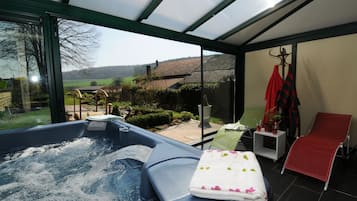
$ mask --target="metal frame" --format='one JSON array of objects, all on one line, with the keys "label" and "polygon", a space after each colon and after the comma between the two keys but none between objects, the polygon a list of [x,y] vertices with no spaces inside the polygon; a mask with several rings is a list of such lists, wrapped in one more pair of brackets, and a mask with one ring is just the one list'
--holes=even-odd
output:
[{"label": "metal frame", "polygon": [[[19,13],[4,12],[0,9],[0,19],[8,20],[12,22],[27,23],[32,23],[38,25],[42,25],[44,45],[44,53],[47,73],[47,77],[49,98],[49,102],[51,117],[52,122],[60,122],[65,121],[64,108],[63,92],[62,73],[61,75],[60,60],[59,47],[57,30],[56,26],[56,19],[46,14],[42,16],[37,16],[33,14],[27,15],[24,13],[17,14]],[[7,15],[4,17],[2,16]]]},{"label": "metal frame", "polygon": [[236,66],[235,70],[236,82],[235,81],[236,87],[235,85],[236,91],[235,109],[234,113],[236,121],[238,119],[240,119],[244,112],[245,98],[245,52],[240,50],[236,56]]},{"label": "metal frame", "polygon": [[357,33],[357,22],[352,22],[354,23],[350,23],[331,27],[321,29],[293,35],[283,37],[265,41],[251,44],[244,46],[240,47],[245,51],[252,51],[279,46],[286,45],[294,43],[298,43],[316,40],[328,38]]},{"label": "metal frame", "polygon": [[297,0],[292,0],[288,1],[282,1],[280,2],[272,8],[267,9],[260,13],[254,17],[241,24],[225,33],[215,39],[216,40],[224,40],[229,37],[238,32],[244,29],[262,19],[270,15],[279,10],[292,3]]},{"label": "metal frame", "polygon": [[278,19],[262,30],[244,42],[243,41],[242,46],[245,46],[252,41],[261,35],[269,30],[276,25],[282,21],[295,13],[299,10],[307,5],[313,1],[314,0],[308,0],[306,1],[295,8],[293,9],[289,12]]},{"label": "metal frame", "polygon": [[136,33],[178,41],[202,46],[206,49],[231,54],[236,54],[239,46],[232,45],[195,36],[150,25],[106,14],[101,13],[64,4],[48,0],[2,0],[0,3],[0,7],[14,13],[31,13],[38,15],[50,14],[52,16],[59,17],[67,19],[74,20],[97,25]]},{"label": "metal frame", "polygon": [[69,1],[71,0],[61,0],[61,2],[65,4],[69,4]]},{"label": "metal frame", "polygon": [[152,0],[151,2],[146,8],[140,15],[136,21],[141,22],[143,20],[148,18],[160,4],[163,1],[161,0]]},{"label": "metal frame", "polygon": [[[342,153],[343,151],[343,146],[347,141],[347,154],[349,150],[350,138],[350,131],[352,120],[352,116],[351,118],[348,127],[346,139],[338,146],[337,147],[334,153],[332,162],[330,168],[329,175],[327,181],[325,183],[324,187],[324,191],[328,191],[327,190],[331,175],[335,160],[337,156],[337,153],[340,148],[342,148]],[[281,175],[283,175],[286,168],[285,168],[287,160],[287,158],[289,158],[291,150],[294,146],[297,141],[298,140],[295,140],[290,148],[283,166],[281,171]]]},{"label": "metal frame", "polygon": [[191,25],[184,30],[183,33],[185,33],[189,31],[193,31],[206,22],[213,17],[222,10],[229,6],[229,5],[235,1],[236,0],[224,0],[214,8],[207,13],[202,17],[196,21]]},{"label": "metal frame", "polygon": [[[204,68],[203,55],[203,50],[204,50],[202,46],[201,45],[200,52],[201,57],[200,60],[200,67],[201,88],[201,92],[200,96],[201,100],[200,99],[201,104],[201,108],[200,106],[201,112],[200,120],[201,130],[201,143],[204,139],[204,109],[203,105],[204,93],[204,74],[203,66]],[[201,144],[201,150],[203,150],[204,146],[204,144]]]},{"label": "metal frame", "polygon": [[[337,152],[340,147],[341,146],[338,146],[334,153],[334,155],[331,165],[331,170],[329,171],[329,175],[327,180],[324,185],[324,191],[327,191],[328,186],[331,175],[332,170],[336,156]],[[283,175],[285,171],[286,168],[285,168],[287,160],[285,160],[283,167],[281,171],[281,175]],[[290,158],[289,157],[291,151],[292,146],[293,147],[297,140],[295,140],[290,149],[286,158]],[[301,174],[300,172],[299,174]]]},{"label": "metal frame", "polygon": [[49,16],[50,15],[46,15],[42,17],[44,25],[44,38],[45,56],[48,75],[49,90],[50,96],[50,103],[52,122],[61,122],[65,121],[64,96],[63,83],[62,78],[61,65],[58,33],[57,26],[57,18]]},{"label": "metal frame", "polygon": [[40,20],[41,19],[37,16],[33,16],[25,15],[16,14],[4,11],[0,9],[0,19],[3,20],[15,22],[24,23],[30,23],[38,25],[41,23]]},{"label": "metal frame", "polygon": [[[341,25],[289,36],[257,43],[245,45],[274,26],[287,17],[314,0],[308,0],[281,18],[247,41],[241,46],[230,45],[222,42],[210,40],[145,24],[139,22],[100,13],[68,5],[69,0],[62,0],[61,3],[48,0],[2,0],[0,3],[1,18],[8,19],[15,21],[25,16],[26,20],[35,20],[43,16],[46,61],[49,67],[49,74],[51,103],[51,107],[55,108],[60,108],[64,105],[63,100],[63,91],[58,40],[53,22],[55,24],[54,16],[93,24],[157,37],[199,45],[206,50],[211,50],[236,55],[236,84],[237,96],[235,111],[236,119],[242,115],[244,110],[245,52],[273,47],[281,45],[293,44],[293,55],[296,55],[297,49],[297,43],[302,42],[350,34],[357,33],[357,22]],[[185,30],[186,32],[205,22],[218,12],[222,10],[233,2],[232,0],[226,0],[217,6],[208,13]],[[64,110],[57,109],[53,118],[55,122],[64,120]],[[153,0],[151,5],[158,2],[160,0]],[[258,16],[250,22],[257,21]],[[146,10],[149,10],[149,6]]]}]

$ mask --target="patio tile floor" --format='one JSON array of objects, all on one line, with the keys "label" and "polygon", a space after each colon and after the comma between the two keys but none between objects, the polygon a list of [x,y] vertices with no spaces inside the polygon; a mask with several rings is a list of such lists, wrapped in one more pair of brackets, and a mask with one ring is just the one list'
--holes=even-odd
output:
[{"label": "patio tile floor", "polygon": [[[197,120],[191,120],[187,122],[186,122],[173,126],[167,128],[156,132],[157,133],[164,136],[174,139],[187,144],[193,144],[201,141],[201,128],[197,126],[199,125],[199,121]],[[213,132],[218,130],[222,125],[217,124],[213,123],[210,123],[211,127],[212,128],[206,128],[204,129],[204,133],[208,133]]]},{"label": "patio tile floor", "polygon": [[349,159],[336,158],[335,163],[327,191],[323,191],[324,183],[320,181],[285,169],[283,176],[280,172],[283,165],[284,159],[281,159],[274,163],[272,160],[257,156],[261,165],[263,173],[267,178],[271,184],[274,197],[274,201],[332,201],[357,201],[357,193],[356,189],[357,183],[357,178],[355,175],[357,170],[355,165],[357,164],[357,151],[354,151]]},{"label": "patio tile floor", "polygon": [[[349,159],[336,158],[327,192],[323,190],[324,186],[323,182],[313,178],[287,170],[286,169],[283,175],[280,174],[285,159],[285,156],[274,162],[273,160],[258,156],[257,157],[262,169],[264,175],[270,183],[273,193],[273,201],[357,201],[357,152],[355,149],[350,155]],[[198,122],[190,121],[189,123],[180,125],[163,130],[157,133],[189,144],[191,143],[200,141],[201,134],[201,129],[198,128]],[[213,125],[211,129],[204,132],[210,132],[216,130],[222,126],[220,125]],[[204,149],[209,148],[209,144],[205,144]],[[245,150],[244,146],[239,146]]]}]

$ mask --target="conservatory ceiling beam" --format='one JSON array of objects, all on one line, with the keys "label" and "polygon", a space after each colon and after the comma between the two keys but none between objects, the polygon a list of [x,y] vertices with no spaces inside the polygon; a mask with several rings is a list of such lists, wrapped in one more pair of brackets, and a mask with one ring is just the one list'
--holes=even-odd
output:
[{"label": "conservatory ceiling beam", "polygon": [[196,21],[182,32],[185,33],[189,31],[193,31],[201,25],[210,19],[218,13],[227,7],[236,0],[224,0],[214,8],[207,13],[202,17]]},{"label": "conservatory ceiling beam", "polygon": [[297,0],[291,0],[287,1],[282,1],[275,5],[274,7],[267,9],[243,23],[234,28],[218,37],[214,40],[224,40],[236,33],[246,28],[260,20],[267,16],[292,3]]},{"label": "conservatory ceiling beam", "polygon": [[248,52],[263,49],[292,44],[294,43],[298,43],[316,40],[328,38],[342,36],[350,34],[357,34],[357,22],[352,22],[354,23],[351,23],[324,28],[307,32],[301,33],[269,40],[255,43],[247,45],[242,47],[242,51]]},{"label": "conservatory ceiling beam", "polygon": [[144,10],[140,15],[137,20],[138,22],[142,22],[141,21],[148,18],[160,4],[163,1],[161,0],[152,0],[151,2]]},{"label": "conservatory ceiling beam", "polygon": [[243,41],[242,46],[244,46],[248,44],[252,41],[254,40],[269,30],[273,27],[287,18],[292,15],[296,12],[304,7],[313,1],[314,0],[308,0],[304,2],[280,18],[275,21],[271,24],[256,34],[244,42]]},{"label": "conservatory ceiling beam", "polygon": [[40,17],[36,16],[26,16],[26,19],[23,15],[19,14],[12,13],[6,12],[0,9],[0,20],[12,21],[14,22],[25,23],[29,23],[37,25],[41,24],[40,23]]},{"label": "conservatory ceiling beam", "polygon": [[44,0],[0,0],[0,10],[8,11],[13,13],[42,16],[46,14],[67,19],[74,20],[97,25],[121,30],[136,33],[177,41],[193,44],[201,46],[207,50],[218,51],[229,54],[236,54],[239,48],[238,46],[211,40],[166,29],[134,21],[119,17],[114,16],[69,5],[52,1]]}]

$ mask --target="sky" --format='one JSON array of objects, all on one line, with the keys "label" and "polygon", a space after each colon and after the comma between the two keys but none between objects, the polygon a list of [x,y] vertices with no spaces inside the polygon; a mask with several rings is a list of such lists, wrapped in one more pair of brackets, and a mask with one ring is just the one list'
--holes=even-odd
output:
[{"label": "sky", "polygon": [[97,67],[103,66],[124,65],[146,64],[155,62],[156,60],[161,61],[178,58],[200,56],[200,46],[163,39],[154,37],[107,28],[101,27],[96,28],[101,34],[99,42],[100,46],[94,56],[95,62],[94,66]]}]

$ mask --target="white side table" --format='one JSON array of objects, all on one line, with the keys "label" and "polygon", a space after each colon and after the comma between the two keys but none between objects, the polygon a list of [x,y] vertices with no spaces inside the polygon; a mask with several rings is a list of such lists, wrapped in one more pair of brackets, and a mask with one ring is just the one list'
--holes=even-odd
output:
[{"label": "white side table", "polygon": [[[253,152],[257,155],[258,155],[275,160],[274,161],[274,162],[284,155],[285,151],[286,138],[286,134],[285,131],[281,131],[279,130],[276,134],[270,133],[272,132],[259,131],[255,131],[253,137]],[[275,149],[268,148],[263,146],[263,142],[264,136],[272,138],[274,138],[276,143]]]}]

